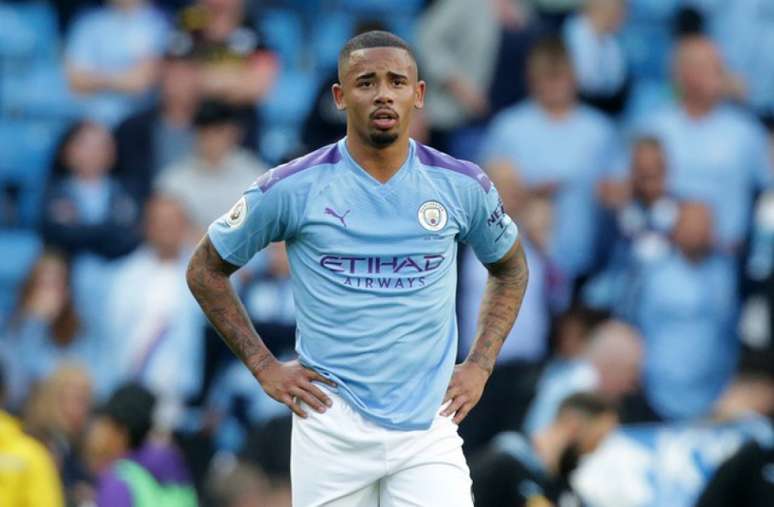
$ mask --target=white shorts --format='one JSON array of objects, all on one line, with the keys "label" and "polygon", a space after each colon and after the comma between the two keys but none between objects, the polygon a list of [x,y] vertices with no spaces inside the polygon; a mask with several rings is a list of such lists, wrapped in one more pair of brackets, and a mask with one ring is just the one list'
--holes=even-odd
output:
[{"label": "white shorts", "polygon": [[291,475],[293,507],[472,507],[471,482],[469,470],[462,452],[462,441],[451,418],[437,415],[429,430],[401,431],[387,429],[365,419],[344,400],[326,389],[334,404],[323,415],[301,403],[308,416],[306,420],[294,415],[291,450]]}]

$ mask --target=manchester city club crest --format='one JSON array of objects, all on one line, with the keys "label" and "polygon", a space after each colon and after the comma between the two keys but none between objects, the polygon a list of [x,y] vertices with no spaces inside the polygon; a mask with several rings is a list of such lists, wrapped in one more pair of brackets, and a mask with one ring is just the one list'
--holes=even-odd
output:
[{"label": "manchester city club crest", "polygon": [[418,219],[421,226],[428,231],[436,232],[441,230],[447,224],[447,212],[444,206],[440,203],[436,201],[427,201],[419,208],[418,215]]},{"label": "manchester city club crest", "polygon": [[228,213],[226,220],[227,224],[231,227],[235,228],[241,226],[244,221],[245,217],[247,213],[247,204],[244,195],[231,209]]}]

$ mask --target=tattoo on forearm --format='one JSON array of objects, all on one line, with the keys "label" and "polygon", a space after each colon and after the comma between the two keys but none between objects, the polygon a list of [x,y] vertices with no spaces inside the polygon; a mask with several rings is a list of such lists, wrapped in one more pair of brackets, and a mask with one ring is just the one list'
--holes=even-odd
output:
[{"label": "tattoo on forearm", "polygon": [[468,357],[468,361],[476,363],[489,373],[493,370],[496,358],[515,321],[522,303],[528,280],[528,269],[522,246],[519,243],[513,255],[509,256],[504,260],[488,267],[490,272],[482,302],[475,342]]},{"label": "tattoo on forearm", "polygon": [[244,307],[233,289],[229,277],[237,268],[222,259],[206,235],[196,249],[189,263],[186,278],[189,288],[205,314],[216,330],[228,346],[256,376],[272,361],[273,356],[255,331]]}]

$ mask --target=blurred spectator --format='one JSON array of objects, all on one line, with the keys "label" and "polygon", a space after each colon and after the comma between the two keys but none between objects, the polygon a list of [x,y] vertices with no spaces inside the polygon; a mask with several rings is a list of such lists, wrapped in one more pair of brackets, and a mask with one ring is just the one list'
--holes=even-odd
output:
[{"label": "blurred spectator", "polygon": [[530,406],[524,426],[525,434],[534,435],[548,426],[555,416],[562,400],[574,393],[585,391],[595,391],[611,402],[619,403],[628,395],[635,393],[638,386],[643,356],[641,338],[635,329],[622,322],[612,320],[598,326],[593,332],[589,342],[582,356],[571,360],[549,363],[543,373],[538,384],[536,395]]},{"label": "blurred spectator", "polygon": [[[0,469],[0,505],[11,507],[63,507],[64,503],[61,486],[54,463],[44,446],[23,432],[17,420],[0,408],[0,458],[4,464]],[[0,368],[0,407],[4,405],[4,391],[5,386],[3,372]]]},{"label": "blurred spectator", "polygon": [[[460,153],[461,145],[464,140],[462,129],[485,118],[491,111],[489,92],[493,84],[500,76],[496,74],[499,52],[504,41],[515,42],[517,46],[527,46],[528,39],[505,38],[505,32],[517,32],[525,29],[529,18],[522,0],[485,0],[476,4],[476,16],[470,16],[470,2],[466,0],[440,0],[433,3],[421,18],[418,33],[419,42],[417,46],[422,64],[423,79],[427,80],[429,88],[426,105],[428,118],[432,131],[432,145],[438,149],[465,158],[471,158],[469,153]],[[511,60],[510,67],[521,67]],[[464,38],[459,37],[459,33],[466,33]]]},{"label": "blurred spectator", "polygon": [[41,255],[22,286],[18,306],[11,318],[3,340],[3,347],[15,352],[8,362],[9,384],[11,388],[9,393],[12,406],[19,406],[32,386],[52,374],[64,361],[76,361],[95,379],[99,378],[99,344],[95,335],[82,325],[74,304],[70,281],[70,268],[66,259],[59,253],[49,250]]},{"label": "blurred spectator", "polygon": [[639,265],[662,254],[669,248],[670,238],[679,210],[679,201],[667,192],[667,172],[665,155],[658,139],[650,137],[641,137],[634,142],[629,180],[623,182],[605,181],[600,186],[600,199],[608,209],[613,235],[609,256],[603,271],[592,278],[584,288],[584,302],[590,306],[614,311],[618,315],[631,319],[634,301],[626,297],[634,295],[630,286],[635,280]]},{"label": "blurred spectator", "polygon": [[24,412],[24,422],[25,430],[42,442],[52,452],[62,480],[68,505],[81,505],[94,501],[94,492],[91,484],[92,479],[80,454],[81,445],[89,418],[92,400],[91,393],[92,389],[91,381],[82,365],[72,364],[64,364],[57,369],[34,390],[27,401]]},{"label": "blurred spectator", "polygon": [[[530,194],[551,198],[553,205],[553,224],[548,247],[549,257],[565,277],[572,281],[592,268],[595,254],[598,212],[594,196],[595,186],[604,173],[611,168],[613,158],[616,151],[615,134],[610,123],[599,113],[579,103],[570,57],[560,39],[546,38],[533,47],[527,64],[532,98],[499,114],[493,121],[484,146],[482,162],[490,173],[506,168],[516,172]],[[562,143],[562,149],[557,149],[556,144],[559,139]]]},{"label": "blurred spectator", "polygon": [[136,384],[128,384],[116,390],[101,410],[89,431],[87,439],[87,457],[94,473],[98,475],[96,507],[141,507],[161,505],[173,505],[177,507],[193,507],[197,505],[196,493],[191,484],[188,471],[180,454],[169,444],[155,441],[149,437],[153,425],[154,397],[150,392]]},{"label": "blurred spectator", "polygon": [[[172,427],[178,422],[185,402],[199,394],[202,382],[204,337],[204,319],[185,285],[185,272],[190,251],[190,226],[184,210],[178,202],[168,197],[158,196],[150,199],[146,207],[145,228],[145,241],[117,270],[108,298],[105,317],[109,324],[109,331],[106,339],[110,344],[110,356],[102,360],[109,363],[111,377],[107,382],[111,387],[131,379],[142,383],[154,392],[160,399],[162,423]],[[186,365],[181,369],[175,365]]]},{"label": "blurred spectator", "polygon": [[733,318],[737,310],[736,280],[733,258],[718,253],[713,247],[712,217],[708,208],[700,203],[688,202],[682,205],[673,235],[674,246],[642,266],[637,283],[630,288],[637,293],[632,299],[636,301],[635,318],[645,339],[644,389],[649,402],[660,416],[666,418],[694,418],[706,415],[733,372],[739,346],[733,331]]},{"label": "blurred spectator", "polygon": [[248,146],[256,148],[258,139],[258,119],[255,108],[266,96],[273,86],[279,68],[276,56],[266,46],[262,35],[245,14],[245,0],[198,0],[180,13],[178,38],[184,43],[190,44],[193,56],[199,63],[200,76],[203,93],[207,96],[238,106],[238,117],[246,136]]},{"label": "blurred spectator", "polygon": [[200,89],[198,68],[190,53],[190,49],[171,44],[161,64],[160,94],[158,102],[150,108],[131,116],[121,123],[116,130],[117,152],[117,166],[116,175],[144,202],[150,195],[154,181],[160,173],[162,169],[181,159],[193,150],[195,141],[193,120],[200,101]]},{"label": "blurred spectator", "polygon": [[506,432],[498,435],[487,449],[472,458],[470,466],[476,507],[493,507],[512,506],[516,507],[580,505],[580,500],[571,489],[569,478],[583,456],[592,453],[599,445],[617,426],[618,418],[614,406],[601,397],[588,393],[576,393],[563,400],[553,421],[545,428],[530,438],[514,432]]},{"label": "blurred spectator", "polygon": [[165,169],[159,179],[157,188],[160,192],[177,198],[185,208],[195,228],[202,232],[217,218],[229,209],[247,187],[266,170],[265,166],[251,154],[238,146],[242,132],[238,120],[238,113],[234,107],[222,102],[204,101],[195,115],[196,141],[195,153]]},{"label": "blurred spectator", "polygon": [[681,93],[679,102],[650,116],[639,129],[660,138],[665,149],[669,166],[668,189],[681,198],[701,201],[709,206],[715,219],[715,238],[725,251],[738,252],[747,230],[754,192],[771,181],[771,166],[767,151],[766,138],[762,128],[754,119],[734,108],[721,104],[727,92],[725,71],[719,55],[709,39],[699,36],[682,39],[675,53],[675,77]]},{"label": "blurred spectator", "polygon": [[730,68],[742,81],[731,84],[738,89],[737,93],[751,109],[761,117],[774,119],[774,61],[768,57],[774,50],[774,39],[771,35],[774,30],[774,4],[768,0],[737,0],[733,2],[714,1],[705,6],[704,14],[708,17],[709,32],[717,42],[725,60]]},{"label": "blurred spectator", "polygon": [[620,112],[625,104],[627,80],[627,64],[622,46],[616,37],[626,14],[626,0],[586,0],[582,12],[568,19],[563,28],[563,38],[571,55],[580,93],[585,100],[607,112],[614,113]]},{"label": "blurred spectator", "polygon": [[157,60],[163,50],[167,33],[167,27],[162,15],[144,0],[110,0],[108,4],[84,15],[76,21],[68,37],[65,53],[65,61],[70,85],[73,90],[83,95],[87,114],[92,118],[110,125],[115,125],[143,103],[157,78]]},{"label": "blurred spectator", "polygon": [[41,234],[47,243],[59,247],[69,254],[91,253],[104,258],[113,258],[126,254],[136,246],[138,239],[137,223],[139,219],[137,204],[120,183],[109,174],[115,163],[115,144],[110,132],[98,124],[81,120],[66,131],[57,149],[51,181],[48,186],[44,204]]}]

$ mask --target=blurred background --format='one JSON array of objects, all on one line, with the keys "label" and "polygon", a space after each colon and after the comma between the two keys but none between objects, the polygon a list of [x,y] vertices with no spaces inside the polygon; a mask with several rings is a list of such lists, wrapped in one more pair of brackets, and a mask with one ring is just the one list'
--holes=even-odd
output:
[{"label": "blurred background", "polygon": [[[0,460],[0,502],[4,506],[159,506],[161,495],[173,506],[289,507],[289,412],[266,396],[211,329],[185,287],[184,270],[193,247],[210,222],[226,211],[262,171],[343,137],[346,123],[329,96],[339,49],[353,34],[372,29],[388,29],[413,44],[429,94],[412,134],[415,139],[482,166],[497,184],[507,210],[518,222],[532,273],[524,304],[481,402],[460,427],[475,483],[476,506],[651,507],[774,505],[771,481],[774,403],[773,281],[774,267],[774,0],[122,0],[0,1]],[[275,243],[232,277],[259,333],[279,358],[293,358],[295,312],[284,245]],[[487,272],[463,246],[460,254],[458,302],[461,359],[471,344]]]}]

